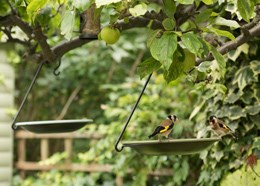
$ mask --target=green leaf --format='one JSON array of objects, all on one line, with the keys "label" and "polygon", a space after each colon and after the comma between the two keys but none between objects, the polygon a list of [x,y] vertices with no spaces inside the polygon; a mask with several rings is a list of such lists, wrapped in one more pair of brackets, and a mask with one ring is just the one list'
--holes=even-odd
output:
[{"label": "green leaf", "polygon": [[255,115],[259,113],[260,111],[260,105],[256,104],[254,105],[246,106],[245,108],[245,112],[251,115]]},{"label": "green leaf", "polygon": [[229,114],[228,112],[229,119],[234,120],[238,119],[242,117],[246,117],[246,113],[244,112],[242,108],[236,105],[234,106],[230,106],[229,109]]},{"label": "green leaf", "polygon": [[249,84],[254,81],[254,76],[253,72],[249,66],[246,66],[242,68],[237,71],[234,77],[233,85],[237,83],[240,90],[241,91]]},{"label": "green leaf", "polygon": [[209,61],[205,61],[201,63],[200,62],[199,66],[196,67],[196,69],[200,72],[207,72],[207,71],[211,65],[212,63]]},{"label": "green leaf", "polygon": [[129,11],[131,15],[135,17],[143,15],[147,12],[147,5],[143,3],[139,4],[133,7],[134,8],[129,8]]},{"label": "green leaf", "polygon": [[174,1],[172,0],[163,0],[164,5],[163,9],[166,15],[170,18],[174,18],[174,16],[176,9],[176,5]]},{"label": "green leaf", "polygon": [[214,1],[212,0],[202,0],[202,3],[203,1],[206,5],[210,5],[214,3]]},{"label": "green leaf", "polygon": [[10,12],[10,8],[8,4],[4,1],[3,0],[0,4],[0,16],[5,16],[9,14]]},{"label": "green leaf", "polygon": [[71,40],[72,34],[72,33],[75,21],[75,13],[74,11],[66,10],[63,15],[61,25],[61,34],[64,35],[65,38],[69,40],[70,38]]},{"label": "green leaf", "polygon": [[47,24],[49,24],[50,17],[52,12],[52,8],[50,6],[46,6],[41,9],[40,10],[38,14],[36,15],[35,20],[36,20],[43,26]]},{"label": "green leaf", "polygon": [[186,49],[184,49],[184,56],[185,54],[183,63],[184,69],[183,68],[184,72],[187,72],[190,71],[193,67],[194,69],[196,56],[188,50]]},{"label": "green leaf", "polygon": [[160,37],[162,38],[154,38],[151,44],[150,49],[151,54],[153,57],[155,59],[161,62],[161,63],[165,68],[167,70],[169,69],[172,63],[173,54],[177,48],[177,36],[175,33],[171,32],[166,32]]},{"label": "green leaf", "polygon": [[254,137],[254,141],[252,146],[253,150],[255,148],[256,149],[260,149],[260,137],[256,137],[255,139]]},{"label": "green leaf", "polygon": [[215,24],[217,25],[221,25],[230,27],[231,29],[235,29],[240,28],[240,26],[236,21],[232,20],[228,20],[222,17],[217,17],[215,20]]},{"label": "green leaf", "polygon": [[28,5],[26,10],[28,15],[30,19],[34,19],[39,10],[44,7],[49,0],[32,0]]},{"label": "green leaf", "polygon": [[241,16],[246,22],[250,22],[250,19],[254,11],[254,5],[252,1],[250,0],[237,0],[237,4],[238,10]]},{"label": "green leaf", "polygon": [[212,157],[216,159],[218,163],[224,155],[223,151],[215,151],[212,155]]},{"label": "green leaf", "polygon": [[122,0],[95,0],[95,1],[97,8],[102,7],[100,6],[108,5],[114,3],[120,2]]},{"label": "green leaf", "polygon": [[193,4],[194,0],[175,0],[181,4]]},{"label": "green leaf", "polygon": [[260,73],[260,61],[257,61],[255,60],[250,62],[250,67],[252,70],[255,76],[259,75]]},{"label": "green leaf", "polygon": [[258,115],[249,115],[250,120],[256,125],[259,130],[260,128],[260,121],[259,123],[260,119],[260,114],[256,114]]},{"label": "green leaf", "polygon": [[170,18],[165,18],[167,19],[164,19],[162,23],[164,28],[166,29],[164,30],[173,30],[175,26],[175,24],[174,20]]},{"label": "green leaf", "polygon": [[218,83],[212,83],[214,84],[210,84],[209,83],[208,88],[216,91],[219,93],[225,94],[227,90],[227,87],[225,85]]},{"label": "green leaf", "polygon": [[191,33],[186,33],[181,36],[182,44],[191,52],[198,56],[201,56],[201,50],[203,47],[203,45],[195,34]]},{"label": "green leaf", "polygon": [[224,57],[218,52],[216,48],[212,47],[210,47],[210,49],[213,55],[217,62],[217,66],[218,64],[217,69],[218,69],[221,76],[222,77],[224,77],[224,75],[226,71],[226,63]]},{"label": "green leaf", "polygon": [[210,172],[206,170],[202,170],[200,173],[198,183],[199,184],[204,182],[207,183],[211,178]]},{"label": "green leaf", "polygon": [[254,172],[250,166],[246,170],[246,165],[245,165],[233,172],[227,173],[225,177],[223,177],[220,183],[220,186],[233,186],[235,185],[240,186],[245,185],[256,186],[260,185],[260,179],[255,174],[260,172],[260,160],[257,160],[257,162],[255,166],[254,167]]},{"label": "green leaf", "polygon": [[200,104],[195,107],[189,117],[189,121],[190,120],[195,116],[197,115],[204,105],[205,104],[205,100],[203,100]]},{"label": "green leaf", "polygon": [[225,99],[224,102],[228,103],[233,104],[240,98],[240,95],[238,94],[233,93],[229,93]]},{"label": "green leaf", "polygon": [[166,83],[171,83],[169,82],[176,80],[182,73],[183,75],[184,68],[183,61],[182,63],[180,59],[183,57],[180,51],[176,50],[176,52],[174,54],[172,59],[173,59],[169,69],[167,70],[166,68],[164,71],[164,79],[168,82]]},{"label": "green leaf", "polygon": [[78,10],[83,11],[89,8],[91,4],[91,0],[73,0],[72,3],[73,6],[78,9]]},{"label": "green leaf", "polygon": [[251,104],[253,96],[253,92],[249,89],[245,89],[247,90],[243,90],[243,92],[241,91],[242,92],[238,91],[240,92],[240,96],[242,94],[241,98],[240,98],[244,103],[248,105],[249,104]]},{"label": "green leaf", "polygon": [[198,23],[205,22],[203,21],[208,21],[208,20],[210,17],[212,13],[212,9],[204,9],[206,10],[202,10],[198,15],[195,15],[196,21]]},{"label": "green leaf", "polygon": [[253,89],[254,90],[253,93],[254,98],[259,102],[260,102],[260,87],[259,82],[258,84],[254,84]]},{"label": "green leaf", "polygon": [[[242,51],[244,54],[248,54],[249,50],[249,45],[246,43],[244,43],[244,44],[240,46],[234,50],[230,51],[228,54],[229,59],[233,60],[231,61],[236,61],[236,60],[240,55]],[[250,45],[250,49],[251,51],[251,47]]]},{"label": "green leaf", "polygon": [[158,30],[153,30],[149,36],[148,35],[147,44],[148,49],[150,47],[153,40],[157,37],[158,37],[158,36],[162,30],[160,29],[156,29]]},{"label": "green leaf", "polygon": [[152,73],[153,72],[157,70],[161,67],[161,63],[154,59],[154,58],[151,57],[147,59],[138,65],[137,71],[140,76],[141,79],[147,75]]},{"label": "green leaf", "polygon": [[209,30],[219,36],[227,37],[228,38],[232,40],[236,39],[235,38],[233,34],[227,31],[221,30],[214,28],[209,28]]},{"label": "green leaf", "polygon": [[15,5],[18,6],[20,5],[25,1],[21,0],[14,0]]}]

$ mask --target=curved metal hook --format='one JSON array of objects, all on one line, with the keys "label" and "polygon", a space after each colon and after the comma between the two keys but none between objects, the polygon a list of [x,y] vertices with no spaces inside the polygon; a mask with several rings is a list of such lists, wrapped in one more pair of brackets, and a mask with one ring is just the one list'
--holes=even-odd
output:
[{"label": "curved metal hook", "polygon": [[37,70],[36,71],[32,81],[25,95],[19,108],[16,114],[12,123],[12,128],[13,130],[17,129],[17,126],[15,124],[16,120],[19,115],[19,114],[21,111],[22,107],[23,107],[28,96],[31,90],[34,85],[37,78],[40,72],[45,61],[42,61],[38,66]]},{"label": "curved metal hook", "polygon": [[123,144],[120,149],[119,147],[118,149],[118,145],[120,140],[117,140],[116,144],[115,145],[115,149],[117,152],[121,152],[124,148]]},{"label": "curved metal hook", "polygon": [[61,59],[59,59],[58,64],[55,68],[54,67],[53,73],[56,77],[57,76],[61,73],[58,71],[57,71],[59,68],[61,64]]},{"label": "curved metal hook", "polygon": [[119,150],[118,146],[119,142],[121,139],[130,121],[133,114],[134,114],[135,110],[136,109],[139,102],[149,82],[152,75],[152,73],[151,73],[146,81],[142,90],[136,102],[133,107],[131,112],[125,124],[125,125],[122,130],[115,144],[115,149],[117,152],[121,152],[123,150],[124,146],[122,146]]}]

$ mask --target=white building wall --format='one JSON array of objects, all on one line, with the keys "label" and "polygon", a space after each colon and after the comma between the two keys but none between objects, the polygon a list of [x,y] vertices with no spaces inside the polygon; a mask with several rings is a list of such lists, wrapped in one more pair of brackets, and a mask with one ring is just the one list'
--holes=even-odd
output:
[{"label": "white building wall", "polygon": [[13,132],[11,126],[12,121],[12,117],[8,113],[8,109],[14,108],[14,84],[15,76],[13,67],[9,64],[7,62],[6,52],[0,48],[0,186],[11,186],[12,181],[13,159]]}]

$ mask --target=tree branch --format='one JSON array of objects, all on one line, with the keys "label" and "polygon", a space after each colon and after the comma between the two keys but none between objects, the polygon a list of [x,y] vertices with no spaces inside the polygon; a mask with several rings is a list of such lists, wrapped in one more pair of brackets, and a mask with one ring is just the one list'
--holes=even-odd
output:
[{"label": "tree branch", "polygon": [[10,26],[14,26],[14,25],[19,27],[27,36],[30,39],[34,38],[33,37],[33,31],[31,27],[25,22],[21,20],[18,16],[14,15],[10,15],[10,21],[14,24]]},{"label": "tree branch", "polygon": [[42,50],[43,55],[46,60],[46,61],[51,62],[55,62],[56,58],[57,59],[55,54],[54,53],[51,49],[48,43],[47,42],[47,38],[43,33],[40,25],[37,25],[35,29],[33,30],[35,37],[35,38],[39,44]]},{"label": "tree branch", "polygon": [[162,23],[156,20],[152,20],[147,18],[141,17],[132,17],[128,20],[130,21],[127,23],[122,20],[118,21],[115,25],[115,27],[119,28],[121,30],[125,30],[130,29],[136,27],[147,27],[147,26],[151,21],[151,27],[152,29],[156,29],[163,28],[163,27]]},{"label": "tree branch", "polygon": [[[226,43],[219,48],[218,50],[222,55],[227,53],[232,50],[236,49],[236,48],[252,39],[254,37],[260,36],[260,24],[257,24],[257,25],[249,30],[248,29],[248,34],[245,34],[243,33],[240,35],[235,39]],[[213,56],[209,55],[207,55],[209,56],[203,59],[198,59],[196,62],[196,66],[198,66],[200,64],[205,61],[209,61],[214,59]]]},{"label": "tree branch", "polygon": [[85,39],[75,38],[69,41],[65,41],[64,43],[64,41],[59,44],[58,44],[52,48],[52,50],[55,54],[57,58],[61,58],[63,55],[69,51],[82,46],[87,43],[91,42],[92,41],[97,39]]}]

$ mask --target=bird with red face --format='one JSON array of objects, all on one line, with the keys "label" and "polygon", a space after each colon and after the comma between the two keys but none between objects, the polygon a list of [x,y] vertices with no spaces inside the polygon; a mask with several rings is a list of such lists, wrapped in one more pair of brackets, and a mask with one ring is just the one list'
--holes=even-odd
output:
[{"label": "bird with red face", "polygon": [[156,136],[157,134],[160,141],[160,137],[163,136],[167,138],[168,140],[169,136],[169,135],[172,131],[175,123],[178,119],[177,119],[176,115],[168,115],[167,118],[160,123],[159,126],[157,126],[152,134],[147,137],[151,138],[155,136]]},{"label": "bird with red face", "polygon": [[216,116],[213,115],[209,117],[209,123],[213,132],[217,135],[223,137],[221,136],[230,135],[235,139],[237,139],[237,137],[234,131],[231,130],[230,127],[229,127],[221,120],[216,117]]}]

